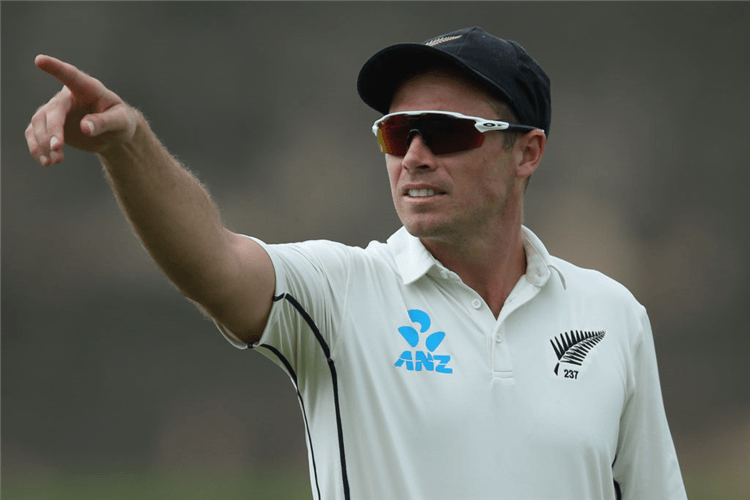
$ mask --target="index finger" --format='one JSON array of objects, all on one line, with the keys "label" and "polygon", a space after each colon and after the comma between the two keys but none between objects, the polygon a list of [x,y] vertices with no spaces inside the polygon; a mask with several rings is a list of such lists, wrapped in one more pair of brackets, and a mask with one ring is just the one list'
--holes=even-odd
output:
[{"label": "index finger", "polygon": [[99,81],[70,64],[53,57],[39,54],[35,59],[35,64],[38,68],[55,77],[73,92],[73,94],[86,94],[95,97],[100,97],[104,92],[103,87]]}]

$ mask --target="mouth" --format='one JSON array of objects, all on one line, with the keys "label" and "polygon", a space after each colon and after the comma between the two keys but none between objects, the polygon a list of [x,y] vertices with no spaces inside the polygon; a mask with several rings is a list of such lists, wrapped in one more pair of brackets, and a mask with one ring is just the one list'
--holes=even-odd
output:
[{"label": "mouth", "polygon": [[445,194],[445,192],[430,188],[410,188],[404,191],[405,196],[412,198],[425,198]]},{"label": "mouth", "polygon": [[437,193],[434,190],[430,189],[410,189],[407,191],[407,195],[411,197],[424,197],[433,196]]}]

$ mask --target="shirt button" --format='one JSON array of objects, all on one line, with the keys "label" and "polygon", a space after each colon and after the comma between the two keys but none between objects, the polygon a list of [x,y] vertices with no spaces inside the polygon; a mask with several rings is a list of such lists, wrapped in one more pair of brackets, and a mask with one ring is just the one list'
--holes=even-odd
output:
[{"label": "shirt button", "polygon": [[495,339],[496,341],[496,343],[502,343],[503,341],[503,340],[502,336],[498,334]]},{"label": "shirt button", "polygon": [[442,272],[441,270],[441,275],[443,279],[447,279],[449,275],[448,275],[447,271],[443,270]]},{"label": "shirt button", "polygon": [[478,299],[474,299],[471,303],[472,307],[473,307],[476,309],[480,309],[482,304],[481,305],[481,301]]}]

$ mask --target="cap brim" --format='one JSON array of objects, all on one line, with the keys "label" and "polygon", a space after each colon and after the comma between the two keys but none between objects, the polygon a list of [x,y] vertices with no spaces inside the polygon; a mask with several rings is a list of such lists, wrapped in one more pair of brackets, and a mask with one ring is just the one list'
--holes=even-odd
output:
[{"label": "cap brim", "polygon": [[509,99],[505,91],[488,79],[468,66],[453,55],[433,47],[414,43],[405,43],[391,46],[381,50],[370,58],[363,66],[359,74],[357,85],[358,93],[365,103],[382,114],[388,114],[393,96],[397,89],[406,78],[432,67],[445,67],[457,69],[468,77],[476,81],[501,98]]}]

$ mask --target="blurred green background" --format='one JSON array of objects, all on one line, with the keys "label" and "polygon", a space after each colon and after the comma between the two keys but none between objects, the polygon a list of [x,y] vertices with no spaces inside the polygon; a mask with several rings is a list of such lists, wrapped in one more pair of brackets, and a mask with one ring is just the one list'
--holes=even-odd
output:
[{"label": "blurred green background", "polygon": [[648,309],[654,329],[666,408],[691,500],[750,498],[750,331],[747,318],[750,237],[748,233],[750,44],[748,3],[388,2],[212,2],[2,2],[2,496],[4,500],[63,499],[310,498],[302,421],[294,390],[282,371],[258,354],[233,349],[204,317],[162,277],[131,232],[112,197],[95,158],[70,150],[63,165],[43,170],[27,154],[23,132],[34,110],[60,88],[58,83],[33,67],[33,56],[42,52],[67,60],[100,79],[146,114],[163,142],[208,185],[229,228],[272,242],[325,238],[356,245],[387,238],[400,225],[391,204],[383,161],[369,129],[377,114],[359,101],[354,83],[361,64],[384,45],[419,40],[476,24],[496,35],[518,41],[541,63],[553,80],[553,119],[547,151],[527,193],[526,222],[555,254],[581,266],[597,268],[628,286]]}]

